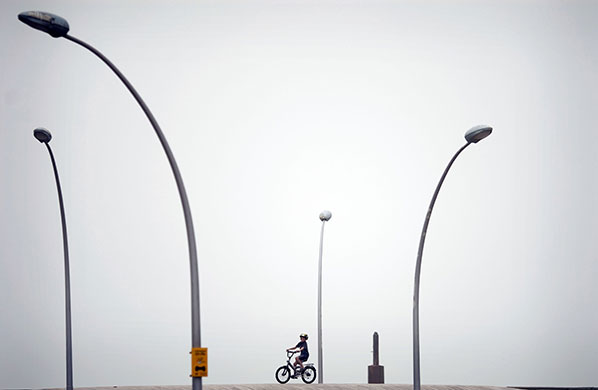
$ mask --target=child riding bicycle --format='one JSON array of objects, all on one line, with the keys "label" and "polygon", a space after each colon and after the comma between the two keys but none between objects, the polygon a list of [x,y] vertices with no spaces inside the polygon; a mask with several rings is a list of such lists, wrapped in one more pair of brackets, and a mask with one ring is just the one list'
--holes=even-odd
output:
[{"label": "child riding bicycle", "polygon": [[303,332],[300,336],[300,342],[294,347],[288,348],[286,352],[293,352],[300,351],[300,355],[295,358],[295,366],[300,366],[300,370],[298,370],[296,376],[304,369],[303,362],[307,361],[309,356],[308,346],[307,343],[308,335]]}]

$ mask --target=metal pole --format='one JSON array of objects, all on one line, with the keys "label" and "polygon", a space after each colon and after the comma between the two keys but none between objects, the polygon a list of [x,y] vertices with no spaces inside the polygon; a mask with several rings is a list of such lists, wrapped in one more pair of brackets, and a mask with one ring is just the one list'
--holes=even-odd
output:
[{"label": "metal pole", "polygon": [[[92,46],[66,33],[65,38],[82,46],[90,51],[100,58],[118,77],[122,81],[138,103],[146,115],[161,143],[165,152],[175,178],[184,214],[187,236],[190,265],[191,287],[192,346],[194,348],[201,347],[200,312],[198,268],[195,237],[191,213],[190,208],[183,181],[174,156],[164,135],[153,115],[141,97],[126,78],[113,63],[100,52]],[[202,377],[192,377],[192,390],[202,390]]]},{"label": "metal pole", "polygon": [[321,233],[320,240],[319,257],[318,276],[318,374],[318,383],[321,384],[323,383],[323,364],[322,341],[322,265],[323,243],[323,238],[325,221],[322,221]]},{"label": "metal pole", "polygon": [[414,390],[421,390],[420,375],[420,364],[419,341],[419,290],[420,280],[421,264],[426,233],[433,208],[440,189],[447,174],[452,165],[458,156],[471,143],[469,142],[459,149],[450,161],[439,181],[434,193],[427,212],[420,239],[416,264],[415,279],[413,305],[413,350]]},{"label": "metal pole", "polygon": [[51,160],[53,168],[58,194],[61,217],[63,243],[64,261],[65,285],[65,313],[66,335],[66,390],[73,390],[72,348],[71,306],[70,279],[69,253],[68,246],[66,219],[60,182],[57,168],[52,150],[50,146],[47,142],[44,142],[48,150]]},{"label": "metal pole", "polygon": [[379,336],[377,332],[374,332],[373,337],[373,365],[378,367],[379,363]]}]

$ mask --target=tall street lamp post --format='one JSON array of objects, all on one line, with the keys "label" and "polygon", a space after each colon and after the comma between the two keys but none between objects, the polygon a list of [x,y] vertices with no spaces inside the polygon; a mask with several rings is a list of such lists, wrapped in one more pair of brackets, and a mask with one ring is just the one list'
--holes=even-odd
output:
[{"label": "tall street lamp post", "polygon": [[[138,103],[150,122],[163,148],[174,175],[184,213],[187,236],[190,265],[191,289],[192,348],[201,348],[200,313],[198,267],[197,260],[195,236],[190,208],[182,177],[173,154],[161,129],[153,115],[141,97],[126,78],[110,60],[92,46],[68,34],[69,24],[64,18],[45,12],[30,11],[19,13],[18,19],[24,23],[34,28],[45,32],[55,38],[63,37],[89,50],[103,61],[118,77],[122,81]],[[192,390],[202,390],[202,376],[192,376]],[[195,374],[200,375],[199,371]]]},{"label": "tall street lamp post", "polygon": [[459,149],[450,161],[440,179],[434,193],[427,212],[420,239],[416,264],[413,306],[413,354],[414,386],[414,390],[421,390],[420,375],[419,331],[419,291],[421,264],[423,251],[427,228],[435,202],[442,184],[450,168],[460,153],[468,146],[472,143],[476,143],[490,135],[492,132],[492,127],[483,125],[479,125],[472,128],[466,132],[465,137],[467,143]]},{"label": "tall street lamp post", "polygon": [[52,138],[51,133],[46,129],[42,128],[38,128],[33,131],[34,137],[40,142],[45,144],[50,156],[55,178],[57,188],[61,218],[63,243],[64,261],[65,285],[65,317],[66,339],[66,390],[73,390],[72,346],[71,307],[70,278],[69,256],[67,232],[66,219],[60,182],[57,167],[53,153],[49,143]]},{"label": "tall street lamp post", "polygon": [[318,383],[321,384],[323,383],[323,364],[322,341],[322,265],[323,243],[324,227],[325,223],[331,219],[332,215],[330,211],[325,210],[320,213],[319,217],[322,222],[320,240],[319,255],[318,278],[318,374]]}]

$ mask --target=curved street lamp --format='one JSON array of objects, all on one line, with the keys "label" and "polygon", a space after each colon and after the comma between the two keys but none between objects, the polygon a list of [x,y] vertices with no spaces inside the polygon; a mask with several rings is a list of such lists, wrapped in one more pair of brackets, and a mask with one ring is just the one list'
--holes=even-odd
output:
[{"label": "curved street lamp", "polygon": [[323,364],[322,341],[322,265],[323,243],[324,226],[326,222],[330,220],[332,216],[331,211],[325,210],[320,213],[319,218],[322,222],[320,241],[319,255],[318,278],[318,374],[318,383],[321,384],[323,383]]},{"label": "curved street lamp", "polygon": [[50,156],[53,168],[57,188],[61,217],[64,260],[65,284],[65,310],[66,344],[66,390],[73,390],[72,348],[71,305],[70,280],[70,270],[67,232],[66,219],[60,182],[57,168],[54,156],[51,148],[49,144],[52,138],[51,132],[44,128],[36,128],[33,132],[34,137],[40,142],[45,144]]},{"label": "curved street lamp", "polygon": [[[182,205],[184,214],[187,236],[190,265],[191,283],[192,348],[197,348],[201,347],[199,289],[198,267],[197,260],[195,236],[190,208],[182,177],[173,154],[161,129],[151,112],[141,97],[131,84],[115,65],[96,49],[92,46],[72,36],[68,35],[69,25],[65,18],[45,12],[33,11],[19,13],[18,19],[24,23],[34,28],[47,33],[55,38],[63,37],[89,50],[103,61],[117,76],[126,86],[145,113],[161,143],[170,165],[175,179]],[[192,390],[202,390],[202,377],[192,376]]]},{"label": "curved street lamp", "polygon": [[414,293],[413,304],[413,350],[414,390],[421,390],[420,375],[419,331],[419,291],[421,264],[426,233],[433,208],[440,189],[447,174],[452,165],[460,153],[468,146],[472,143],[476,143],[490,135],[493,129],[490,126],[480,125],[472,128],[465,133],[466,144],[460,148],[452,158],[441,177],[434,193],[427,212],[420,239],[416,264]]}]

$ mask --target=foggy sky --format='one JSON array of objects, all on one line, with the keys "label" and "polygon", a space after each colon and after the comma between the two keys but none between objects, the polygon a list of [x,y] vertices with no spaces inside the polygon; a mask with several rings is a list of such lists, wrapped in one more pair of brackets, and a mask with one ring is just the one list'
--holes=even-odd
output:
[{"label": "foggy sky", "polygon": [[333,212],[324,234],[323,283],[324,380],[329,383],[366,383],[374,330],[380,334],[380,364],[385,365],[386,383],[412,383],[411,319],[414,269],[421,227],[436,183],[469,128],[482,123],[495,127],[492,136],[464,150],[446,179],[431,218],[423,259],[420,302],[421,383],[548,386],[596,386],[598,382],[597,242],[598,156],[598,3],[593,1],[387,1],[369,0],[55,1],[3,0],[0,12],[0,388],[65,387],[63,256],[57,195],[48,152],[31,134],[37,126],[49,129],[63,187],[70,247],[75,386],[188,384],[191,340],[189,266],[183,216],[173,177],[156,135],[129,92],[103,63],[83,48],[32,29],[16,20],[18,12],[41,9],[68,19],[72,35],[97,47],[122,70],[151,108],[171,145],[186,184],[195,224],[199,262],[202,344],[209,348],[209,376],[203,383],[269,383],[285,360],[284,349],[297,344],[299,332],[309,333],[310,361],[317,363],[317,267],[321,210]]}]

